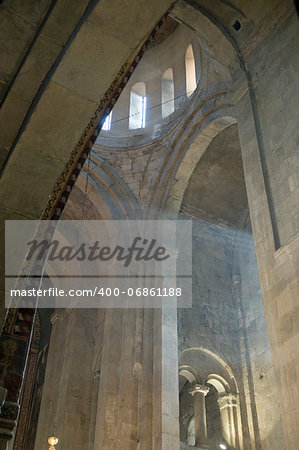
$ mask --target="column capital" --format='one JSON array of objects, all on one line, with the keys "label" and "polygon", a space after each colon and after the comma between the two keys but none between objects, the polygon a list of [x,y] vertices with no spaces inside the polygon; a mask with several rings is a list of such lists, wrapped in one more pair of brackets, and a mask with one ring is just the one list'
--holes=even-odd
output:
[{"label": "column capital", "polygon": [[204,395],[205,396],[207,395],[210,389],[210,388],[205,385],[197,384],[194,385],[193,384],[189,390],[189,393],[194,396],[196,393],[200,393]]},{"label": "column capital", "polygon": [[226,394],[218,396],[217,400],[220,410],[227,407],[232,407],[237,406],[237,395],[233,393],[230,393]]}]

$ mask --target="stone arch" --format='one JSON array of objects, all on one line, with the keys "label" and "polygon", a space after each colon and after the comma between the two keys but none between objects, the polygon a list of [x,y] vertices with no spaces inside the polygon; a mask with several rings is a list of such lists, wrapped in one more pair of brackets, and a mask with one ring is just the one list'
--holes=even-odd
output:
[{"label": "stone arch", "polygon": [[235,378],[229,365],[220,357],[213,352],[205,348],[199,347],[192,347],[181,352],[179,359],[179,372],[185,368],[186,368],[193,374],[194,380],[206,383],[210,380],[218,380],[227,392],[233,392],[237,393],[237,386]]},{"label": "stone arch", "polygon": [[[98,155],[96,153],[92,153],[90,157],[90,164],[85,164],[77,183],[81,190],[85,189],[86,179],[88,182],[88,190],[90,189],[94,194],[94,202],[100,201],[101,197],[106,206],[109,210],[109,218],[137,218],[140,213],[140,206],[135,196],[127,184],[122,179],[113,168]],[[115,207],[120,212],[115,216]]]},{"label": "stone arch", "polygon": [[216,374],[210,374],[207,379],[208,384],[212,384],[220,394],[221,393],[229,392],[230,388],[230,387],[226,380],[222,377]]},{"label": "stone arch", "polygon": [[200,384],[201,380],[199,374],[192,368],[193,367],[188,365],[184,365],[179,368],[179,375],[180,377],[184,377],[190,383],[194,383],[199,382]]},{"label": "stone arch", "polygon": [[[222,442],[226,444],[226,448],[242,448],[241,423],[240,408],[238,396],[238,389],[236,380],[230,367],[224,360],[213,352],[207,349],[199,347],[192,347],[181,352],[179,359],[179,372],[180,378],[185,378],[184,382],[180,381],[180,391],[187,382],[188,391],[195,395],[194,392],[207,392],[213,387],[217,396],[217,404],[215,399],[214,401],[218,413],[219,421],[217,430],[221,430],[223,440]],[[200,437],[198,436],[199,428],[195,423],[195,436],[197,433],[196,443]],[[198,421],[196,410],[194,408],[194,419]],[[205,406],[201,414],[206,414]],[[219,440],[218,444],[222,443]],[[188,433],[189,439],[189,427]]]},{"label": "stone arch", "polygon": [[197,132],[197,133],[184,156],[175,174],[167,197],[166,206],[166,211],[172,215],[178,215],[186,188],[187,188],[189,180],[196,166],[211,142],[216,135],[229,126],[236,122],[236,118],[231,115],[221,115],[206,125],[206,127]]}]

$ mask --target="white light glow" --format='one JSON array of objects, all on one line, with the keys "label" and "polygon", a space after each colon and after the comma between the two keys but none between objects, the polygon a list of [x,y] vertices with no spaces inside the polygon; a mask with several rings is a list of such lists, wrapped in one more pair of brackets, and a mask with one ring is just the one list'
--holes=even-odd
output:
[{"label": "white light glow", "polygon": [[102,129],[105,130],[110,130],[111,128],[112,112],[112,110],[109,115],[106,118],[103,125]]},{"label": "white light glow", "polygon": [[146,85],[142,82],[138,82],[133,85],[131,89],[130,98],[130,108],[129,125],[129,129],[134,129],[145,128],[146,124]]},{"label": "white light glow", "polygon": [[221,449],[226,450],[227,448],[224,444],[220,444],[219,446]]},{"label": "white light glow", "polygon": [[197,86],[196,75],[196,71],[194,55],[192,45],[190,44],[186,52],[185,58],[186,80],[186,93],[189,98],[192,95],[195,90]]}]

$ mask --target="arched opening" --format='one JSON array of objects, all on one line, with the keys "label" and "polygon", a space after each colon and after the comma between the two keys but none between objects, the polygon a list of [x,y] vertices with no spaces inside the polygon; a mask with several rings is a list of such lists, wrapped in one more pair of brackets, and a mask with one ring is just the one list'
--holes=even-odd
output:
[{"label": "arched opening", "polygon": [[138,82],[132,86],[130,96],[130,110],[129,125],[129,129],[145,128],[146,120],[146,86],[144,82]]},{"label": "arched opening", "polygon": [[190,448],[194,447],[205,448],[220,448],[222,444],[226,449],[239,448],[238,428],[239,428],[237,387],[235,379],[229,366],[219,357],[210,351],[200,348],[191,348],[182,352],[179,359],[180,363],[179,370],[180,392],[179,396],[180,418],[180,434],[181,448]]},{"label": "arched opening", "polygon": [[189,98],[192,95],[195,90],[197,85],[196,78],[196,70],[193,49],[192,45],[190,44],[187,49],[185,56],[185,60],[186,80],[186,93]]},{"label": "arched opening", "polygon": [[173,69],[169,68],[163,73],[162,78],[162,118],[165,118],[174,112],[174,86]]},{"label": "arched opening", "polygon": [[209,392],[206,398],[206,411],[207,429],[207,433],[208,441],[215,443],[216,446],[220,445],[224,440],[223,436],[223,432],[220,409],[218,404],[219,392],[214,386],[207,383],[207,386],[209,386]]}]

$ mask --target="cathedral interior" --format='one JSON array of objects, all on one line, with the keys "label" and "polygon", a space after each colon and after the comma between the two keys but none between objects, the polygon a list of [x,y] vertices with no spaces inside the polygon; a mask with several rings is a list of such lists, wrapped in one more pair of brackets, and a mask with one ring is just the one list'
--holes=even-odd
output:
[{"label": "cathedral interior", "polygon": [[[26,0],[1,0],[0,5],[0,187],[1,271],[0,450],[177,450],[181,449],[240,450],[299,450],[299,276],[299,272],[298,31],[298,14],[294,0]],[[44,220],[149,220],[163,216],[171,220],[192,220],[192,308],[56,308],[5,307],[5,221]]]}]

